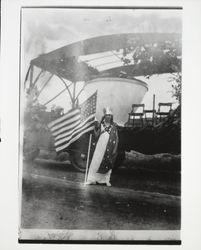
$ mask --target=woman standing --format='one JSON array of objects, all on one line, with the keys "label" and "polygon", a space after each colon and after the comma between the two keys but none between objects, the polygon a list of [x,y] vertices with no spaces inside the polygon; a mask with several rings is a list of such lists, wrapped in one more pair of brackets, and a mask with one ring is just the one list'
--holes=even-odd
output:
[{"label": "woman standing", "polygon": [[88,177],[87,180],[86,184],[90,185],[91,184],[95,184],[99,183],[102,184],[106,184],[107,186],[111,186],[110,181],[110,179],[115,160],[117,155],[118,139],[117,125],[113,122],[113,116],[112,112],[110,108],[106,108],[105,110],[104,108],[104,114],[97,132],[96,130],[94,135],[99,136],[94,153],[92,159],[89,169]]}]

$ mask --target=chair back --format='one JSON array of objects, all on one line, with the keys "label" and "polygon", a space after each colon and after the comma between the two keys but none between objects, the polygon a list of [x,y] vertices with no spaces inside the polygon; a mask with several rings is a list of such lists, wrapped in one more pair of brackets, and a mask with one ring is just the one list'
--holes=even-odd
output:
[{"label": "chair back", "polygon": [[168,102],[169,103],[159,103],[158,106],[158,112],[162,112],[169,113],[171,111],[172,107],[172,103]]},{"label": "chair back", "polygon": [[143,104],[132,104],[132,108],[131,113],[137,113],[135,114],[140,113],[144,113],[144,111],[145,105]]}]

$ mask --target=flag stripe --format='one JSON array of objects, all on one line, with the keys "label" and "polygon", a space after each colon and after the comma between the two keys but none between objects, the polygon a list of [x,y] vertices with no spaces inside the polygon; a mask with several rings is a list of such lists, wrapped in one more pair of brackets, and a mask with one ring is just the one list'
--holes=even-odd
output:
[{"label": "flag stripe", "polygon": [[88,122],[84,125],[83,125],[79,128],[74,131],[72,131],[72,133],[67,137],[65,137],[56,141],[55,144],[55,146],[57,146],[63,143],[63,142],[71,140],[71,138],[82,130],[89,126],[90,125],[94,123],[94,119]]},{"label": "flag stripe", "polygon": [[55,137],[55,141],[59,141],[58,140],[68,136],[74,132],[74,131],[79,129],[79,128],[87,123],[87,122],[94,121],[94,118],[92,114],[91,116],[81,123],[76,126],[72,129],[69,130],[69,129],[63,132]]},{"label": "flag stripe", "polygon": [[80,120],[81,116],[80,114],[77,114],[71,118],[67,120],[65,120],[60,124],[56,125],[55,124],[53,128],[51,128],[52,132],[56,132],[63,128],[68,126],[69,125],[70,125],[79,120]]},{"label": "flag stripe", "polygon": [[56,150],[57,152],[62,150],[69,146],[70,144],[78,139],[84,134],[94,129],[94,125],[90,127],[83,131],[73,138],[67,143],[61,146],[56,148]]},{"label": "flag stripe", "polygon": [[68,126],[68,127],[65,126],[57,131],[52,133],[53,135],[53,136],[57,137],[56,136],[64,132],[70,131],[76,127],[76,126],[80,124],[80,120],[77,121],[69,125]]},{"label": "flag stripe", "polygon": [[67,113],[61,117],[56,120],[51,122],[52,123],[49,123],[48,127],[51,128],[55,125],[56,125],[63,121],[64,120],[69,119],[73,116],[80,113],[80,110],[78,109],[73,109],[69,111],[67,112],[69,113]]}]

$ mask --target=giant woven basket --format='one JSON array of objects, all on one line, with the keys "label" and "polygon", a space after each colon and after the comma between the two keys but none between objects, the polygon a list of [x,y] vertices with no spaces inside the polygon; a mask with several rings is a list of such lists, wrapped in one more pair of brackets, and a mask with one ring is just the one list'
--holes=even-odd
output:
[{"label": "giant woven basket", "polygon": [[148,90],[148,87],[146,83],[142,81],[136,79],[132,79],[118,78],[98,78],[94,80],[87,82],[85,89],[82,94],[83,99],[87,98],[91,95],[97,90],[98,92],[97,101],[96,118],[100,121],[103,114],[103,108],[108,106],[113,110],[114,119],[118,124],[123,125],[128,119],[128,114],[131,110],[132,104],[137,104],[141,103],[145,94]]}]

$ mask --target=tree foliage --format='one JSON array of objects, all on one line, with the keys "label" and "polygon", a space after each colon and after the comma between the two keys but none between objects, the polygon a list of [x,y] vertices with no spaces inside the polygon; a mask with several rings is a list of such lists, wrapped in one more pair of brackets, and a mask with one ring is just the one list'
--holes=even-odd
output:
[{"label": "tree foliage", "polygon": [[177,72],[176,74],[172,74],[171,78],[170,76],[170,80],[172,83],[172,96],[176,98],[176,99],[179,103],[180,106],[181,104],[181,96],[182,86],[181,88],[182,82],[182,77],[181,72]]},{"label": "tree foliage", "polygon": [[123,51],[122,61],[124,65],[128,65],[133,64],[133,70],[132,72],[134,76],[140,74],[149,77],[154,74],[178,72],[181,71],[181,51],[178,43],[174,41],[162,41],[157,43],[143,43],[137,46],[133,50],[133,47],[125,48]]}]

